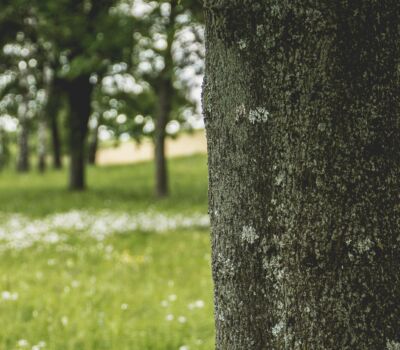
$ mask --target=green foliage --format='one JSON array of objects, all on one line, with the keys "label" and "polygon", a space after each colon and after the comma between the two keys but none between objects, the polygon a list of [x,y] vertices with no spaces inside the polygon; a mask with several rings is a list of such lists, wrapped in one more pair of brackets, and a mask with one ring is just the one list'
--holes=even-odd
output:
[{"label": "green foliage", "polygon": [[60,56],[62,62],[54,62],[58,69],[58,73],[65,78],[72,79],[80,75],[96,73],[103,75],[110,63],[129,60],[133,42],[132,38],[133,24],[132,17],[111,10],[118,1],[112,0],[91,1],[86,0],[64,1],[47,1],[37,0],[35,4],[37,20],[36,30],[42,40],[50,43],[57,56]]}]

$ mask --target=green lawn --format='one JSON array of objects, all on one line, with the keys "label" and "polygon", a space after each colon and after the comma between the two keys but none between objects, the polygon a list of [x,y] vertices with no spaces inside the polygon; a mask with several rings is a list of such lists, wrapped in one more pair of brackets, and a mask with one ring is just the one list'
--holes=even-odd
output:
[{"label": "green lawn", "polygon": [[[72,193],[65,190],[66,172],[50,172],[42,176],[38,174],[18,175],[10,171],[0,173],[0,349],[55,349],[116,349],[150,350],[167,349],[213,349],[212,283],[210,273],[210,254],[208,226],[203,223],[207,208],[207,173],[205,155],[170,160],[171,197],[164,200],[155,200],[153,194],[153,168],[152,163],[88,169],[88,192]],[[135,226],[124,228],[130,219]],[[25,240],[31,242],[25,246],[18,245]]]}]

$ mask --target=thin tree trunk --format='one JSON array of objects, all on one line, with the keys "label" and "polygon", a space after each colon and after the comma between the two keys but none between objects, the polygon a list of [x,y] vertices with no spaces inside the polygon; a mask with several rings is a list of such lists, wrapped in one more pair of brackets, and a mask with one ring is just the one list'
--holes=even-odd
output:
[{"label": "thin tree trunk", "polygon": [[60,99],[60,91],[56,90],[54,85],[52,86],[49,91],[48,101],[46,110],[48,115],[50,132],[51,137],[52,151],[52,157],[53,165],[54,169],[62,169],[62,161],[61,140],[58,122],[58,118],[61,106]]},{"label": "thin tree trunk", "polygon": [[50,123],[51,129],[52,146],[53,156],[53,167],[56,169],[62,169],[62,160],[61,143],[60,134],[57,119],[58,114],[55,114],[51,116],[51,125]]},{"label": "thin tree trunk", "polygon": [[92,165],[95,165],[96,163],[96,159],[98,147],[98,139],[99,125],[96,125],[92,132],[92,137],[89,144],[88,155],[88,163]]},{"label": "thin tree trunk", "polygon": [[46,147],[47,139],[46,135],[47,127],[46,122],[43,117],[39,120],[38,131],[38,169],[41,173],[45,172],[46,168]]},{"label": "thin tree trunk", "polygon": [[70,109],[69,118],[69,139],[70,161],[70,167],[69,188],[72,190],[82,190],[86,187],[85,176],[85,163],[86,159],[85,154],[85,146],[88,127],[88,122],[91,111],[91,96],[93,87],[89,81],[89,76],[80,76],[68,82],[67,91]]},{"label": "thin tree trunk", "polygon": [[209,151],[209,199],[212,228],[212,261],[215,293],[216,350],[263,349],[400,349],[400,259],[399,228],[400,163],[399,34],[400,2],[392,0],[355,2],[341,1],[306,2],[246,0],[241,2],[226,0],[209,0],[205,2],[207,50],[203,98]]},{"label": "thin tree trunk", "polygon": [[8,161],[9,156],[8,143],[6,131],[1,127],[0,128],[0,170],[2,170],[6,165]]},{"label": "thin tree trunk", "polygon": [[155,157],[156,195],[160,198],[168,195],[168,178],[167,163],[165,149],[166,126],[169,120],[172,107],[172,100],[174,92],[173,87],[173,69],[172,46],[174,39],[176,22],[175,24],[177,0],[171,0],[171,9],[169,17],[169,23],[167,27],[167,47],[164,53],[164,68],[162,72],[157,86],[156,86],[158,98],[158,113],[155,130]]},{"label": "thin tree trunk", "polygon": [[24,101],[18,108],[18,116],[20,125],[19,126],[18,147],[17,170],[19,172],[27,172],[30,170],[29,147],[29,129],[27,113],[28,112],[26,103]]},{"label": "thin tree trunk", "polygon": [[168,193],[168,179],[167,164],[165,152],[165,139],[166,133],[165,129],[169,119],[169,115],[171,111],[172,87],[171,79],[167,78],[160,82],[158,93],[159,113],[156,121],[155,138],[155,158],[156,180],[156,195],[159,197],[165,197]]}]

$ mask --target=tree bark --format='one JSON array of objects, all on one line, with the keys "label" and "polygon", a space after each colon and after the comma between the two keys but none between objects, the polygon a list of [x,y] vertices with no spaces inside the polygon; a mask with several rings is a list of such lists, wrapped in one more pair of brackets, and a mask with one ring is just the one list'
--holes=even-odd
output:
[{"label": "tree bark", "polygon": [[46,169],[46,152],[47,134],[46,136],[47,127],[46,122],[42,116],[41,116],[39,121],[38,128],[38,169],[40,173],[44,173]]},{"label": "tree bark", "polygon": [[9,157],[9,152],[8,145],[7,134],[5,130],[1,127],[0,128],[0,170],[1,170],[7,165]]},{"label": "tree bark", "polygon": [[209,199],[212,228],[212,260],[215,296],[216,348],[225,350],[262,349],[400,349],[400,245],[399,240],[400,208],[400,121],[399,80],[400,37],[398,27],[400,4],[395,0],[369,1],[252,1],[209,0],[205,2],[206,22],[206,74],[203,97],[209,152]]},{"label": "tree bark", "polygon": [[72,190],[82,190],[86,187],[85,178],[85,163],[86,159],[85,154],[85,146],[88,127],[88,122],[91,111],[91,98],[93,86],[89,83],[89,76],[83,75],[67,82],[67,91],[70,109],[69,118],[69,139],[70,161],[70,165],[69,188]]},{"label": "tree bark", "polygon": [[89,144],[88,155],[88,163],[91,165],[95,165],[96,163],[96,158],[98,147],[98,139],[99,125],[96,125],[92,132],[92,136]]},{"label": "tree bark", "polygon": [[18,141],[18,148],[17,171],[19,172],[27,172],[30,170],[29,147],[29,130],[28,123],[23,117],[20,121],[20,127]]},{"label": "tree bark", "polygon": [[47,110],[51,137],[52,149],[52,157],[53,165],[54,169],[62,169],[62,161],[61,140],[58,122],[58,118],[61,106],[60,99],[60,92],[53,86],[49,89],[49,94],[46,111]]},{"label": "tree bark", "polygon": [[171,101],[173,92],[171,79],[167,77],[160,82],[158,92],[159,113],[156,121],[155,136],[155,158],[156,180],[156,195],[159,197],[164,197],[168,195],[168,179],[167,162],[165,152],[165,143],[166,131],[165,129],[168,122],[171,109]]},{"label": "tree bark", "polygon": [[160,75],[160,78],[156,87],[158,99],[158,114],[156,122],[154,141],[155,143],[155,149],[156,193],[157,197],[164,197],[168,195],[168,179],[167,162],[165,152],[165,148],[166,126],[169,120],[172,107],[172,100],[174,92],[173,85],[173,69],[174,67],[172,53],[172,46],[174,39],[176,22],[175,24],[177,1],[173,0],[171,2],[171,9],[169,17],[169,22],[167,26],[167,47],[164,52],[163,56],[165,65]]}]

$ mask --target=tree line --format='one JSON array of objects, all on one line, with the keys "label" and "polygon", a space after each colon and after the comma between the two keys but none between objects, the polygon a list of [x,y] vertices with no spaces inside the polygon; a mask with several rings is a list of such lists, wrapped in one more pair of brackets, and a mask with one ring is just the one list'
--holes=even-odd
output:
[{"label": "tree line", "polygon": [[203,32],[201,4],[194,0],[149,1],[145,0],[73,0],[49,1],[5,0],[0,4],[0,167],[4,167],[10,160],[12,154],[16,154],[15,164],[18,171],[25,172],[31,168],[33,143],[36,149],[37,168],[42,172],[46,170],[48,154],[52,155],[53,168],[60,169],[63,165],[63,154],[69,154],[69,188],[74,191],[86,188],[85,169],[87,163],[94,163],[99,140],[99,133],[105,130],[116,139],[123,137],[140,142],[143,137],[150,137],[155,144],[156,194],[161,197],[168,194],[168,180],[165,153],[165,140],[168,135],[173,135],[180,129],[189,129],[198,109],[192,93],[203,71]]}]

